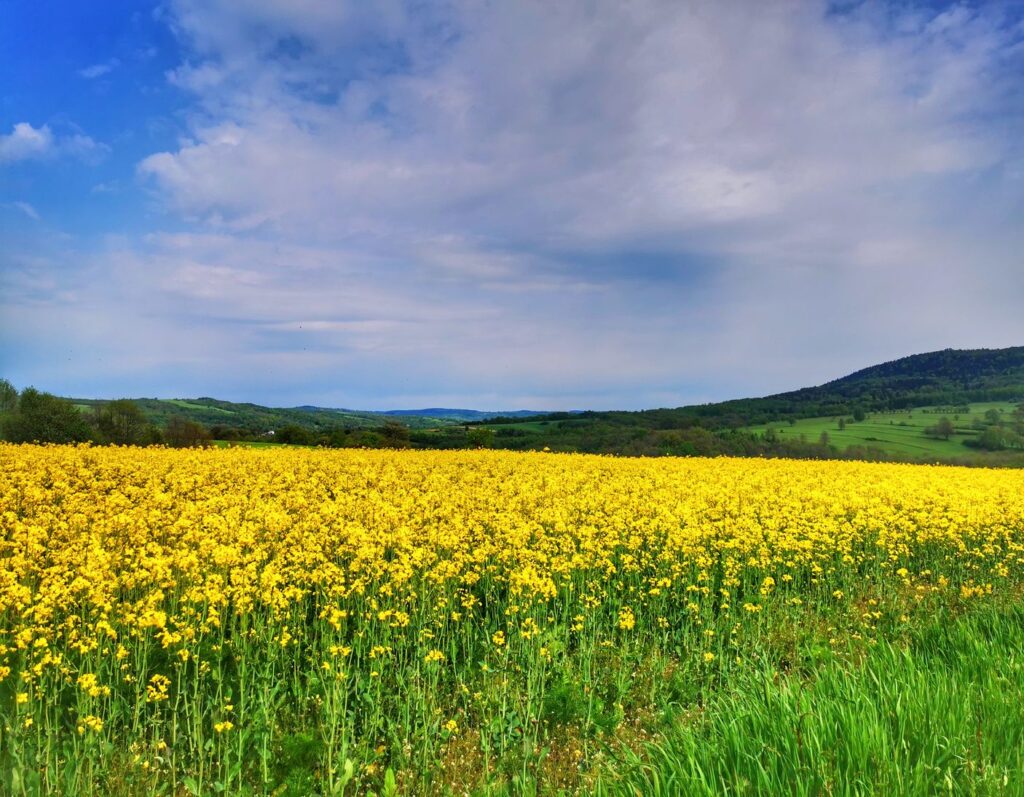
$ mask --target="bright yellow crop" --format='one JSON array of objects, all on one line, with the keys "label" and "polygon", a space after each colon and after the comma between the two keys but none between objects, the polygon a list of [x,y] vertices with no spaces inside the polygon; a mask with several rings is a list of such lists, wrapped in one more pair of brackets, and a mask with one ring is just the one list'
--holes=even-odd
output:
[{"label": "bright yellow crop", "polygon": [[[19,681],[12,693],[35,695],[10,710],[71,705],[68,727],[84,728],[79,745],[100,734],[133,733],[163,740],[169,711],[182,712],[179,733],[203,756],[203,738],[228,739],[227,729],[257,725],[272,734],[268,708],[256,699],[284,678],[289,698],[345,720],[347,738],[373,748],[393,721],[387,695],[420,695],[419,724],[447,737],[474,718],[473,697],[439,706],[438,683],[453,695],[502,668],[525,689],[532,675],[595,646],[648,639],[687,652],[704,668],[736,658],[729,646],[772,611],[796,611],[806,604],[841,605],[865,583],[910,593],[946,589],[965,598],[988,594],[1024,574],[1024,472],[860,463],[717,459],[626,459],[536,453],[134,449],[0,445],[0,676]],[[874,604],[852,607],[872,628]],[[352,708],[369,693],[386,708]]]}]

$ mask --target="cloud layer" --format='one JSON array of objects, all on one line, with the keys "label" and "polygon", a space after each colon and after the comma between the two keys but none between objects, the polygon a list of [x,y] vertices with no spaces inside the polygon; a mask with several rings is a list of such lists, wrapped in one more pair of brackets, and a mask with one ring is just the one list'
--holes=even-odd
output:
[{"label": "cloud layer", "polygon": [[[769,392],[824,379],[881,359],[944,346],[1009,345],[1022,342],[1022,100],[1019,79],[1024,53],[1021,17],[1005,4],[932,9],[869,3],[842,10],[812,2],[770,2],[753,15],[745,2],[433,4],[428,7],[269,0],[246,4],[176,0],[166,13],[185,54],[167,79],[191,101],[179,147],[144,157],[136,173],[153,198],[186,231],[130,237],[96,255],[94,268],[117,273],[132,307],[147,296],[137,356],[118,355],[143,374],[162,368],[145,350],[193,323],[177,361],[182,392],[231,390],[254,399],[386,406],[407,403],[638,407]],[[0,161],[42,155],[50,131],[20,124],[0,142]],[[72,315],[92,290],[84,277]],[[209,352],[227,353],[226,371]]]}]

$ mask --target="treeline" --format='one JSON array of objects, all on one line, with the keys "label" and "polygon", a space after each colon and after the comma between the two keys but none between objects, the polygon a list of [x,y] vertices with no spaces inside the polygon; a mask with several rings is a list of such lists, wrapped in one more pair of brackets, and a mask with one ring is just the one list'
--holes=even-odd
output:
[{"label": "treeline", "polygon": [[[557,413],[530,419],[492,419],[486,426],[470,423],[415,430],[392,418],[371,428],[340,425],[315,429],[289,422],[275,428],[258,430],[228,423],[205,424],[175,414],[156,424],[135,401],[125,399],[78,405],[65,399],[28,387],[19,394],[10,383],[0,379],[0,437],[10,442],[37,442],[194,447],[226,442],[230,444],[277,444],[331,448],[399,448],[434,449],[495,448],[524,451],[535,450],[640,456],[725,456],[913,461],[912,457],[893,454],[869,445],[837,448],[824,433],[817,441],[767,432],[761,435],[733,427],[715,427],[689,415],[681,417],[670,410],[639,413]],[[1011,412],[990,411],[970,423],[972,436],[963,443],[979,452],[975,455],[966,453],[948,461],[964,464],[1024,466],[1024,403]],[[924,434],[946,439],[964,429],[942,416]],[[851,414],[853,420],[864,419],[864,410],[858,406]],[[945,408],[961,410],[965,405],[950,403]],[[921,458],[934,463],[933,455]]]},{"label": "treeline", "polygon": [[1004,413],[997,409],[989,409],[982,418],[976,419],[971,423],[971,430],[978,433],[974,436],[964,440],[964,445],[970,447],[987,451],[1018,450],[1024,451],[1024,403],[1020,403],[1011,413]]},{"label": "treeline", "polygon": [[69,400],[29,387],[19,393],[8,381],[0,379],[0,439],[18,443],[73,443],[88,442],[99,445],[165,445],[171,447],[199,447],[211,445],[216,441],[240,443],[273,443],[308,446],[339,447],[410,447],[410,429],[397,421],[388,421],[376,428],[354,428],[342,426],[314,431],[296,423],[258,432],[250,428],[220,424],[206,425],[179,415],[166,416],[163,424],[154,423],[134,400],[122,399],[79,406]]},{"label": "treeline", "polygon": [[208,444],[212,438],[204,426],[182,418],[171,418],[163,429],[148,421],[137,405],[129,400],[108,401],[96,407],[81,409],[66,399],[29,387],[19,393],[7,380],[0,380],[0,437],[8,442],[67,443],[90,442],[96,444],[135,445],[153,445],[164,444],[175,447],[189,447]]}]

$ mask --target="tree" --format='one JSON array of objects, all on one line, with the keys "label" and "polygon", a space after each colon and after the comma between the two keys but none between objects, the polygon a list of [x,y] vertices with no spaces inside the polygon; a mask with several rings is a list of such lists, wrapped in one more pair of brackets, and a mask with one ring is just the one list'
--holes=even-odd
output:
[{"label": "tree", "polygon": [[168,446],[176,448],[203,447],[209,445],[210,439],[209,435],[205,428],[200,424],[176,415],[170,418],[164,432],[164,439]]},{"label": "tree", "polygon": [[470,429],[467,435],[468,445],[473,448],[490,448],[494,445],[495,434],[494,430],[484,427],[476,427]]},{"label": "tree", "polygon": [[990,427],[979,435],[974,442],[976,447],[987,450],[996,451],[1005,448],[1004,432],[999,427]]},{"label": "tree", "polygon": [[384,443],[385,447],[394,448],[403,448],[408,446],[410,441],[410,432],[408,427],[398,421],[392,420],[387,420],[380,431],[384,438]]},{"label": "tree", "polygon": [[820,435],[819,440],[820,445],[824,446],[828,446],[830,442],[830,438],[828,432],[823,430]]},{"label": "tree", "polygon": [[947,440],[955,433],[955,427],[952,421],[947,417],[941,417],[935,425],[926,428],[924,431],[927,436]]},{"label": "tree", "polygon": [[138,406],[133,401],[126,399],[119,399],[108,403],[100,407],[97,413],[97,427],[107,441],[119,445],[139,445],[148,442],[149,435],[145,418]]},{"label": "tree", "polygon": [[15,411],[7,416],[4,422],[4,436],[11,442],[68,443],[89,441],[93,436],[92,430],[80,411],[69,401],[30,387],[21,392]]},{"label": "tree", "polygon": [[277,430],[274,436],[274,440],[279,443],[305,446],[314,445],[316,441],[316,435],[310,430],[295,424],[291,424]]},{"label": "tree", "polygon": [[853,420],[857,422],[861,422],[865,420],[866,416],[865,409],[858,407],[853,410]]},{"label": "tree", "polygon": [[840,417],[838,420],[838,429],[842,431],[843,430],[845,430],[846,426],[846,421],[844,417]]},{"label": "tree", "polygon": [[999,425],[1002,419],[1000,411],[994,407],[985,412],[984,416],[985,422],[991,425]]},{"label": "tree", "polygon": [[0,379],[0,414],[4,414],[15,411],[17,406],[18,396],[17,391],[11,383],[5,379]]}]

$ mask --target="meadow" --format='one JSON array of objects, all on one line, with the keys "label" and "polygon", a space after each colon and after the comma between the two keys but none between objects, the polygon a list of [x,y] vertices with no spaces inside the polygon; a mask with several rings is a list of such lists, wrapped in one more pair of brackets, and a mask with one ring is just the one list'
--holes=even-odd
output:
[{"label": "meadow", "polygon": [[0,445],[0,793],[15,795],[396,794],[1023,794],[1024,738],[1024,471],[868,463],[735,459],[634,459],[543,453],[120,448]]},{"label": "meadow", "polygon": [[[808,442],[817,442],[823,432],[827,434],[830,443],[842,450],[849,446],[873,447],[892,454],[919,458],[936,457],[958,457],[972,452],[962,442],[978,434],[971,426],[973,421],[982,419],[987,410],[996,409],[1009,416],[1017,404],[1005,402],[976,402],[969,405],[971,412],[959,414],[951,410],[945,412],[935,407],[922,407],[902,411],[872,412],[862,421],[858,422],[849,417],[845,417],[845,428],[839,429],[836,417],[821,417],[800,419],[791,424],[782,422],[749,427],[746,430],[764,435],[770,428],[782,439],[804,439]],[[948,417],[954,424],[956,431],[948,440],[938,439],[924,434],[927,427],[934,426],[940,417]]]}]

